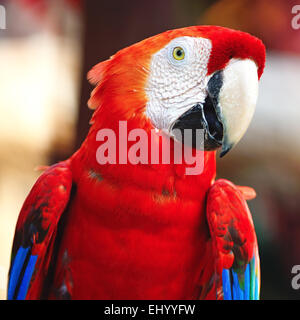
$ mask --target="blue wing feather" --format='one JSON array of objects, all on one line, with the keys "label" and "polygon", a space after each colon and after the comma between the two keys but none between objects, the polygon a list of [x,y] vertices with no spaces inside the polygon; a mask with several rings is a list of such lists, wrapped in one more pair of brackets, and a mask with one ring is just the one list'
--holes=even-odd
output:
[{"label": "blue wing feather", "polygon": [[35,184],[25,201],[21,210],[16,228],[12,253],[11,267],[10,268],[7,296],[8,300],[17,299],[37,299],[41,297],[44,282],[50,263],[59,220],[65,209],[68,203],[72,186],[72,173],[69,167],[68,161],[54,165],[45,171]]},{"label": "blue wing feather", "polygon": [[26,267],[23,278],[22,279],[17,296],[17,300],[21,300],[25,299],[29,286],[34,270],[38,255],[31,255],[27,264]]},{"label": "blue wing feather", "polygon": [[222,274],[223,291],[224,295],[224,300],[232,300],[231,285],[230,274],[230,270],[226,269],[223,269]]},{"label": "blue wing feather", "polygon": [[260,279],[260,266],[257,241],[253,221],[243,192],[236,186],[232,183],[226,180],[221,179],[214,182],[208,193],[206,206],[208,223],[212,240],[212,248],[215,254],[215,272],[213,280],[217,282],[213,288],[216,289],[216,298],[227,300],[254,300],[259,299]]},{"label": "blue wing feather", "polygon": [[[29,247],[25,248],[21,246],[18,250],[16,255],[12,264],[8,287],[8,293],[7,297],[9,301],[16,298],[18,300],[25,299],[28,289],[34,270],[38,255],[29,255],[30,249]],[[24,270],[24,275],[23,273]]]},{"label": "blue wing feather", "polygon": [[245,276],[244,287],[244,300],[249,300],[250,298],[250,268],[249,263],[246,268],[244,278]]},{"label": "blue wing feather", "polygon": [[18,250],[11,267],[11,271],[9,280],[8,289],[8,297],[7,295],[8,300],[12,300],[13,299],[15,294],[15,290],[17,286],[22,269],[28,253],[30,248],[26,248],[20,247]]},{"label": "blue wing feather", "polygon": [[223,294],[224,300],[259,300],[259,280],[255,268],[255,255],[251,260],[249,264],[247,264],[246,268],[243,274],[238,275],[233,269],[223,269],[222,274],[222,284]]}]

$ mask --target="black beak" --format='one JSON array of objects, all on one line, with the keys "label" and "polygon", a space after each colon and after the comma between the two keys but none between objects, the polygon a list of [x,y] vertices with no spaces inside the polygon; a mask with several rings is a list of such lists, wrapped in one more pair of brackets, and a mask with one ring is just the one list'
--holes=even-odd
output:
[{"label": "black beak", "polygon": [[[210,79],[207,86],[207,94],[204,104],[198,103],[179,117],[173,124],[172,129],[174,136],[178,141],[187,143],[187,142],[184,138],[186,128],[192,130],[192,137],[188,143],[194,148],[198,148],[196,136],[200,133],[196,129],[203,129],[204,137],[204,151],[210,151],[215,150],[221,146],[222,146],[223,136],[223,124],[221,120],[221,113],[219,105],[219,95],[223,82],[223,76],[222,71],[217,71]],[[203,143],[201,145],[203,149]]]}]

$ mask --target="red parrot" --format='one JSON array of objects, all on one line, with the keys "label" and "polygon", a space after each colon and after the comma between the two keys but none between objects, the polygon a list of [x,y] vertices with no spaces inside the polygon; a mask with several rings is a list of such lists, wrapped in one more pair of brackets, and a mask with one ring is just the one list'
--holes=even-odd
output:
[{"label": "red parrot", "polygon": [[[39,177],[24,203],[17,224],[13,245],[8,287],[8,299],[246,299],[259,299],[260,273],[258,247],[253,222],[245,200],[255,197],[255,192],[250,188],[237,186],[226,180],[216,180],[216,149],[221,148],[221,156],[227,153],[245,133],[254,112],[258,91],[258,81],[262,74],[265,62],[265,47],[260,40],[246,33],[216,26],[195,26],[168,31],[144,40],[118,52],[109,59],[96,65],[88,74],[88,79],[96,86],[87,105],[94,110],[88,135],[79,150],[68,159],[50,167]],[[203,170],[197,174],[187,174],[186,168],[192,166],[186,162],[154,163],[99,162],[99,148],[103,144],[97,133],[106,128],[118,133],[120,121],[126,122],[128,131],[142,128],[148,138],[154,129],[159,139],[155,140],[158,145],[171,136],[171,151],[179,139],[176,133],[191,129],[193,138],[199,128],[204,132]],[[117,155],[133,146],[134,139],[128,139],[127,144],[121,143]],[[150,156],[152,146],[147,149]],[[117,136],[116,144],[122,139]],[[195,148],[194,138],[191,147]]]}]

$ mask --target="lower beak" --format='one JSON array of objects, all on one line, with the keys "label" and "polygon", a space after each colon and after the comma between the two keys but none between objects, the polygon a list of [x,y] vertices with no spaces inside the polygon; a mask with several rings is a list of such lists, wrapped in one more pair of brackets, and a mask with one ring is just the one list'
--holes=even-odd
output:
[{"label": "lower beak", "polygon": [[[258,94],[258,83],[257,66],[251,59],[242,60],[232,59],[226,67],[222,71],[218,71],[209,79],[207,87],[207,95],[204,103],[198,103],[178,118],[174,123],[172,127],[172,131],[175,139],[182,140],[184,137],[184,129],[193,129],[191,145],[195,147],[197,129],[204,129],[204,151],[210,151],[215,150],[222,146],[220,157],[224,156],[227,153],[235,146],[245,133],[250,123],[254,113]],[[180,138],[177,136],[180,129]]]}]

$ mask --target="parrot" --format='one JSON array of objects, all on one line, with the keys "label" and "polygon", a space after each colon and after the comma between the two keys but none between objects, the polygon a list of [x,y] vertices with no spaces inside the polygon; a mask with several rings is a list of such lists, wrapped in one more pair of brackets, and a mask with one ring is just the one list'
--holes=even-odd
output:
[{"label": "parrot", "polygon": [[[245,32],[218,26],[199,25],[165,31],[120,50],[108,59],[95,65],[88,73],[88,79],[94,87],[87,104],[93,111],[87,136],[78,150],[67,159],[46,168],[32,188],[21,209],[15,229],[8,280],[7,299],[28,300],[50,299],[119,300],[258,300],[260,293],[260,265],[257,239],[251,214],[246,201],[255,198],[254,188],[236,185],[225,179],[216,179],[216,158],[219,148],[221,158],[238,143],[247,130],[255,110],[258,93],[258,84],[265,65],[265,46],[261,40]],[[155,144],[161,146],[165,138],[171,142],[170,150],[180,141],[179,131],[191,130],[193,138],[190,147],[195,152],[195,136],[200,129],[203,134],[202,160],[203,168],[198,174],[188,174],[186,169],[192,165],[186,161],[176,164],[173,158],[167,163],[151,163],[144,161],[99,161],[111,150],[101,153],[104,140],[99,138],[99,131],[106,129],[117,133],[120,122],[126,122],[127,130],[142,129],[148,139],[154,130]],[[122,140],[115,152],[116,156],[127,151],[136,141],[131,137],[126,143]],[[146,159],[150,157],[152,146],[148,144]],[[115,144],[122,139],[117,135]]]}]

